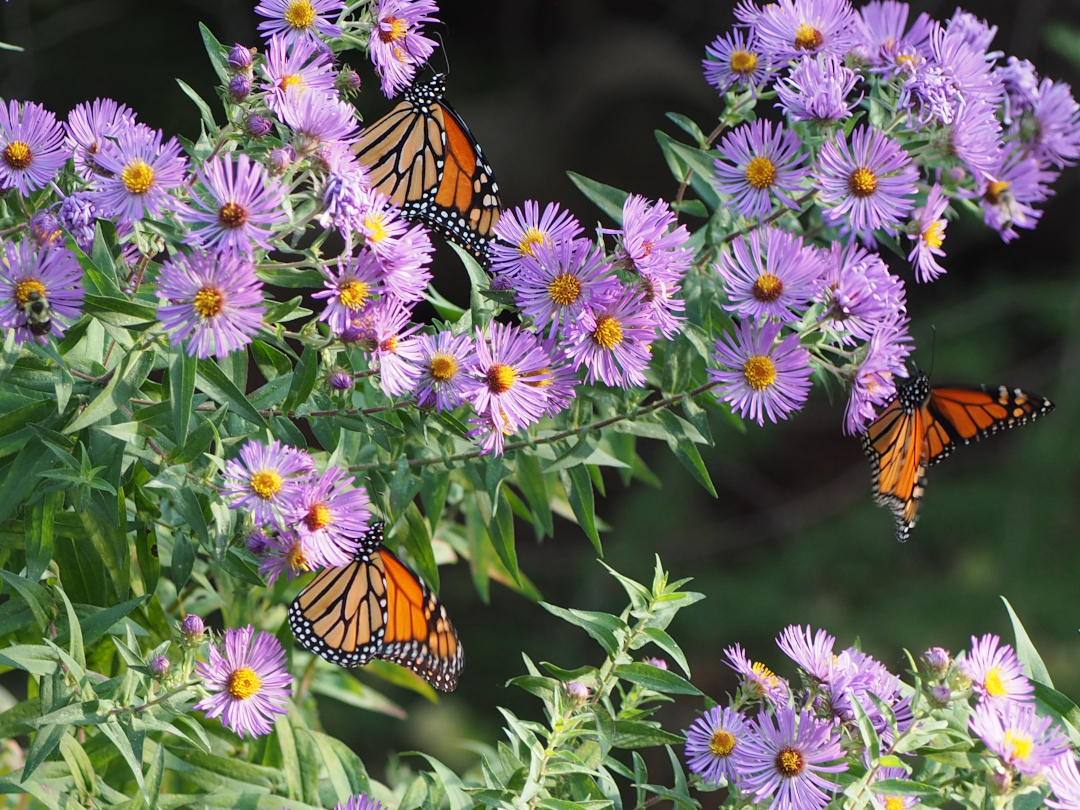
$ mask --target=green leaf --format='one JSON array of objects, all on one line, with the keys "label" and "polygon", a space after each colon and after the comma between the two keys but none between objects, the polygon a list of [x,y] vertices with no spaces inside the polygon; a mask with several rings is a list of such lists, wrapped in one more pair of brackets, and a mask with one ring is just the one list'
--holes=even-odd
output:
[{"label": "green leaf", "polygon": [[881,779],[870,784],[871,791],[877,794],[894,796],[905,795],[923,797],[934,797],[942,795],[942,790],[936,786],[920,783],[905,779]]},{"label": "green leaf", "polygon": [[449,802],[451,810],[471,810],[474,804],[466,791],[464,783],[454,772],[438,760],[426,754],[413,752],[416,755],[423,757],[434,769]]},{"label": "green leaf", "polygon": [[189,580],[195,557],[194,550],[190,541],[185,533],[175,535],[172,559],[172,579],[178,592],[182,590]]},{"label": "green leaf", "polygon": [[693,138],[701,148],[705,148],[706,138],[699,126],[691,119],[684,115],[673,112],[667,112],[666,117],[677,125]]},{"label": "green leaf", "polygon": [[57,586],[55,589],[62,599],[65,605],[68,622],[68,633],[69,637],[68,646],[69,655],[82,669],[86,666],[84,642],[80,621],[69,598],[62,588]]},{"label": "green leaf", "polygon": [[542,606],[551,613],[576,626],[580,627],[601,644],[609,655],[613,656],[619,652],[621,646],[616,634],[628,632],[627,624],[617,617],[606,613],[563,608],[541,601]]},{"label": "green leaf", "polygon": [[1017,655],[1026,670],[1025,674],[1033,680],[1053,688],[1053,683],[1044,662],[1039,655],[1010,603],[1005,597],[1000,596],[1007,609],[1014,631]]},{"label": "green leaf", "polygon": [[672,744],[678,744],[684,742],[684,737],[668,732],[650,723],[624,720],[616,720],[613,746],[622,749],[637,749]]},{"label": "green leaf", "polygon": [[587,469],[581,465],[567,470],[560,471],[559,475],[564,487],[568,500],[581,528],[586,532],[598,555],[603,556],[603,552],[599,535],[596,528],[594,495],[592,481]]},{"label": "green leaf", "polygon": [[183,91],[196,105],[199,110],[202,119],[206,124],[210,132],[216,132],[218,128],[211,109],[208,105],[194,89],[177,77],[176,81]]},{"label": "green leaf", "polygon": [[1066,696],[1051,687],[1033,680],[1034,692],[1036,698],[1065,720],[1072,727],[1074,740],[1080,730],[1080,708]]},{"label": "green leaf", "polygon": [[671,636],[664,631],[653,627],[641,628],[641,633],[673,658],[680,667],[686,674],[688,679],[690,676],[690,671],[684,655],[681,649]]},{"label": "green leaf", "polygon": [[0,569],[0,577],[16,591],[29,606],[40,629],[44,632],[48,626],[50,615],[53,612],[51,608],[52,601],[49,597],[47,591],[39,584],[14,573]]},{"label": "green leaf", "polygon": [[186,444],[193,404],[197,363],[196,358],[190,356],[181,348],[177,348],[169,368],[170,403],[173,421],[175,443],[179,448]]},{"label": "green leaf", "polygon": [[300,797],[303,791],[303,782],[300,767],[299,753],[297,749],[294,729],[288,715],[282,715],[277,718],[275,725],[275,734],[279,744],[282,757],[284,775],[289,797],[295,799]]},{"label": "green leaf", "polygon": [[0,354],[0,382],[2,382],[13,368],[21,353],[21,349],[15,340],[16,330],[10,328],[5,335],[3,350]]},{"label": "green leaf", "polygon": [[488,525],[489,538],[500,559],[516,582],[520,582],[520,575],[515,546],[513,514],[504,490],[500,489],[497,498],[497,508]]},{"label": "green leaf", "polygon": [[702,695],[700,691],[685,679],[673,672],[663,670],[649,664],[638,662],[629,664],[619,665],[614,668],[614,674],[618,677],[657,692],[671,694]]},{"label": "green leaf", "polygon": [[239,388],[228,378],[216,363],[209,359],[202,359],[197,362],[196,382],[198,387],[217,402],[230,405],[240,417],[262,428],[269,429],[269,425]]},{"label": "green leaf", "polygon": [[81,511],[78,515],[88,536],[93,552],[104,566],[118,598],[126,598],[130,587],[129,570],[130,554],[125,530],[121,530],[117,527],[103,520],[93,509]]},{"label": "green leaf", "polygon": [[[79,624],[81,631],[84,645],[90,645],[101,639],[107,631],[123,619],[135,609],[150,599],[150,595],[143,595],[126,601],[117,605],[98,611],[80,620]],[[66,631],[59,634],[56,640],[57,645],[64,645],[68,643],[68,636]]]},{"label": "green leaf", "polygon": [[228,53],[228,49],[218,41],[210,29],[200,22],[199,27],[204,46],[221,84],[228,85],[231,78],[225,66]]},{"label": "green leaf", "polygon": [[629,193],[608,185],[592,180],[569,170],[567,174],[578,189],[604,213],[614,220],[617,224],[622,225],[622,210]]},{"label": "green leaf", "polygon": [[349,671],[338,667],[324,668],[318,665],[309,688],[312,693],[326,696],[347,705],[352,706],[368,711],[373,711],[403,720],[408,716],[402,708],[385,696],[357,680]]},{"label": "green leaf", "polygon": [[539,459],[532,453],[518,453],[514,461],[517,484],[528,502],[537,526],[538,535],[542,536],[554,536],[554,529],[547,483],[541,468]]},{"label": "green leaf", "polygon": [[[7,647],[0,648],[0,664],[22,670],[38,676],[50,675],[56,671],[59,659],[55,652],[46,645],[12,645]],[[7,573],[0,570],[0,574]]]},{"label": "green leaf", "polygon": [[440,583],[438,567],[431,544],[431,537],[428,531],[427,525],[415,504],[410,502],[405,513],[407,531],[403,538],[405,547],[413,558],[425,580],[437,593]]},{"label": "green leaf", "polygon": [[293,371],[292,362],[286,354],[262,341],[256,340],[250,344],[251,353],[260,371],[269,382]]},{"label": "green leaf", "polygon": [[36,503],[24,510],[24,523],[27,579],[33,582],[37,582],[52,560],[54,548],[54,516],[63,507],[64,495],[58,492],[50,492]]},{"label": "green leaf", "polygon": [[[130,728],[122,725],[113,718],[107,722],[99,724],[97,728],[109,738],[125,760],[135,777],[138,787],[144,798],[148,797],[141,764],[141,757],[136,755],[131,739],[138,740],[137,732],[133,732]],[[141,741],[139,746],[141,750]]]},{"label": "green leaf", "polygon": [[179,452],[170,456],[171,463],[177,465],[188,464],[200,458],[214,440],[217,434],[213,424],[209,421],[203,421],[188,437]]},{"label": "green leaf", "polygon": [[45,452],[43,443],[35,438],[25,442],[22,449],[8,467],[7,474],[0,485],[0,521],[5,520],[30,494],[40,483],[40,478],[43,472],[55,466],[57,459],[53,454]]},{"label": "green leaf", "polygon": [[303,351],[291,381],[289,390],[285,398],[282,408],[285,412],[290,412],[305,403],[313,390],[317,380],[318,368],[318,352],[313,346],[306,346]]},{"label": "green leaf", "polygon": [[80,796],[84,798],[89,796],[96,791],[96,779],[92,763],[82,746],[76,742],[72,736],[65,734],[60,738],[60,745],[61,753],[68,766]]},{"label": "green leaf", "polygon": [[20,781],[24,782],[42,763],[53,751],[60,744],[61,740],[71,727],[66,724],[49,724],[38,729],[30,746],[22,772]]},{"label": "green leaf", "polygon": [[153,367],[155,354],[152,350],[135,350],[126,355],[102,392],[63,430],[67,433],[74,433],[91,426],[108,417],[121,407],[130,407],[130,400],[137,394]]}]

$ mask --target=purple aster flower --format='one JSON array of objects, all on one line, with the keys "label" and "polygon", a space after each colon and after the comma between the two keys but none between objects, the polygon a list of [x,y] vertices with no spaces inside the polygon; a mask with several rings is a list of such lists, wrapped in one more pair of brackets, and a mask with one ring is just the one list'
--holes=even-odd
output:
[{"label": "purple aster flower", "polygon": [[345,143],[336,141],[325,146],[316,153],[317,160],[325,169],[322,192],[323,211],[317,219],[324,228],[335,226],[345,234],[359,230],[365,213],[372,206],[372,197],[365,167],[358,163]]},{"label": "purple aster flower", "polygon": [[761,10],[753,0],[739,0],[733,10],[733,14],[738,22],[737,25],[741,27],[752,28],[756,25],[761,14]]},{"label": "purple aster flower", "polygon": [[645,305],[640,289],[629,287],[595,306],[584,309],[570,327],[565,350],[574,363],[574,368],[587,367],[586,382],[592,384],[599,380],[608,385],[627,389],[646,384],[644,373],[651,359],[650,345],[655,338],[656,324]]},{"label": "purple aster flower", "polygon": [[858,233],[865,235],[878,227],[892,233],[893,228],[913,207],[918,173],[909,156],[895,140],[872,127],[860,126],[853,131],[849,145],[842,132],[837,133],[836,139],[823,144],[819,155],[815,184],[819,191],[819,200],[825,207],[822,215],[829,224],[838,225],[845,224]]},{"label": "purple aster flower", "polygon": [[274,525],[284,532],[288,527],[285,515],[293,510],[303,485],[314,470],[314,462],[306,452],[295,450],[275,440],[266,445],[251,439],[239,450],[239,458],[228,460],[223,477],[222,497],[231,499],[229,505],[231,509],[245,510],[258,525]]},{"label": "purple aster flower", "polygon": [[388,290],[402,301],[411,302],[422,298],[432,277],[428,269],[434,250],[427,230],[420,222],[409,226],[396,206],[383,194],[376,192],[369,195],[369,201],[366,207],[362,206],[356,230],[363,235],[365,246],[373,252],[379,260],[384,270],[384,282]]},{"label": "purple aster flower", "polygon": [[1058,176],[1056,172],[1042,169],[1035,159],[1016,153],[1000,162],[998,169],[987,177],[986,181],[977,188],[986,224],[1000,233],[1003,241],[1008,242],[1017,237],[1016,228],[1033,229],[1043,213],[1034,207],[1030,204],[1044,201],[1054,192],[1047,187]]},{"label": "purple aster flower", "polygon": [[14,188],[27,197],[31,192],[45,187],[54,179],[70,155],[70,150],[64,144],[63,130],[54,113],[33,102],[20,103],[11,99],[6,105],[0,102],[0,188]]},{"label": "purple aster flower", "polygon": [[302,543],[303,555],[311,566],[322,567],[347,565],[353,558],[359,547],[358,538],[365,532],[371,515],[369,498],[364,486],[353,488],[354,477],[346,471],[334,465],[321,475],[313,478],[303,485],[289,515],[295,523],[295,531]]},{"label": "purple aster flower", "polygon": [[853,705],[858,704],[886,745],[891,743],[893,736],[890,720],[880,707],[879,702],[889,706],[901,734],[910,725],[913,719],[909,698],[900,696],[900,681],[885,666],[868,655],[854,648],[847,648],[836,656],[832,664],[827,690],[828,707],[836,717],[848,724],[856,723],[857,716]]},{"label": "purple aster flower", "polygon": [[107,98],[99,98],[92,102],[81,103],[70,111],[65,127],[67,133],[66,144],[73,153],[75,169],[86,180],[103,171],[96,158],[102,151],[115,149],[115,139],[119,133],[131,127],[135,122],[135,115],[127,106]]},{"label": "purple aster flower", "polygon": [[545,369],[551,374],[547,379],[526,383],[543,389],[546,397],[545,415],[553,417],[567,408],[572,400],[576,398],[576,388],[580,383],[576,366],[562,348],[558,338],[552,338],[540,343],[548,355],[549,361]]},{"label": "purple aster flower", "polygon": [[71,234],[79,248],[88,253],[91,251],[95,233],[95,222],[98,215],[97,193],[88,191],[82,191],[73,193],[64,199],[59,208],[58,217],[63,228]]},{"label": "purple aster flower", "polygon": [[273,717],[286,714],[291,691],[291,675],[287,672],[285,652],[280,642],[265,630],[257,633],[251,625],[243,628],[224,630],[223,652],[214,644],[208,648],[209,661],[196,663],[195,673],[204,680],[204,687],[212,693],[192,707],[205,712],[207,718],[221,717],[222,725],[243,737],[247,735],[258,736],[269,734],[273,729]]},{"label": "purple aster flower", "polygon": [[1062,755],[1072,755],[1068,739],[1055,724],[1052,717],[1038,715],[1034,704],[1009,702],[1002,705],[984,701],[976,706],[969,720],[970,729],[981,738],[989,750],[998,756],[1006,765],[1015,769],[1025,776],[1032,777],[1040,774]]},{"label": "purple aster flower", "polygon": [[1075,755],[1070,751],[1057,759],[1046,771],[1046,777],[1055,797],[1045,799],[1045,804],[1058,810],[1078,810],[1080,806],[1080,771],[1077,766]]},{"label": "purple aster flower", "polygon": [[1029,118],[1025,119],[1019,126],[1020,139],[1026,151],[1042,165],[1052,165],[1060,169],[1065,166],[1075,164],[1080,155],[1080,108],[1073,96],[1069,84],[1043,79]]},{"label": "purple aster flower", "polygon": [[541,384],[550,378],[550,358],[535,335],[510,325],[491,323],[486,335],[478,330],[476,338],[476,358],[469,370],[470,374],[464,385],[466,399],[471,401],[476,412],[491,422],[490,429],[497,434],[507,435],[540,419],[547,406],[546,390]]},{"label": "purple aster flower", "polygon": [[725,401],[742,417],[756,419],[761,426],[766,415],[773,422],[800,408],[806,399],[811,385],[809,378],[812,372],[809,353],[801,346],[797,335],[791,334],[775,343],[783,324],[771,321],[759,326],[748,321],[736,326],[735,337],[725,332],[715,344],[713,358],[720,368],[706,370],[710,380],[719,384],[716,395],[718,400]]},{"label": "purple aster flower", "polygon": [[1010,645],[1000,643],[998,635],[984,634],[981,639],[972,638],[972,648],[962,661],[957,662],[958,670],[972,681],[972,687],[982,702],[991,702],[1001,704],[1012,702],[1026,703],[1034,700],[1034,687],[1025,675],[1018,657]]},{"label": "purple aster flower", "polygon": [[801,167],[807,156],[800,152],[801,143],[797,133],[785,131],[782,124],[777,124],[774,133],[771,122],[760,120],[742,125],[725,136],[719,150],[721,157],[713,161],[718,179],[717,190],[733,197],[732,202],[743,217],[766,218],[772,210],[772,194],[794,211],[799,207],[791,195],[799,190],[805,172]]},{"label": "purple aster flower", "polygon": [[[968,102],[981,101],[995,107],[1000,106],[1004,91],[1000,78],[992,69],[995,59],[1001,52],[988,53],[987,49],[996,31],[996,27],[991,30],[983,23],[957,9],[957,13],[944,29],[936,25],[931,32],[932,65],[940,71],[945,83],[955,89],[960,99]],[[975,20],[975,26],[965,25],[964,20]]]},{"label": "purple aster flower", "polygon": [[194,242],[203,246],[250,257],[255,246],[271,249],[271,240],[275,235],[275,228],[287,220],[288,216],[284,209],[284,192],[278,180],[268,176],[263,166],[241,153],[234,160],[232,155],[221,155],[203,164],[198,171],[202,192],[193,191],[191,196],[192,208],[180,215],[185,223],[194,226],[191,235]]},{"label": "purple aster flower", "polygon": [[903,74],[905,78],[897,102],[897,107],[908,110],[908,124],[910,128],[918,130],[922,126],[938,122],[949,125],[953,120],[957,106],[965,100],[953,79],[940,66],[932,62],[920,62],[916,61],[909,64]]},{"label": "purple aster flower", "polygon": [[159,218],[167,211],[178,211],[182,205],[167,193],[183,185],[187,162],[175,137],[163,144],[161,131],[135,124],[119,133],[116,150],[101,151],[95,159],[110,176],[95,178],[96,188],[101,190],[100,201],[103,208],[122,225],[130,224],[146,215]]},{"label": "purple aster flower", "polygon": [[423,23],[437,23],[438,6],[432,0],[378,0],[373,12],[375,22],[369,42],[369,55],[381,81],[382,92],[388,98],[393,98],[399,91],[412,83],[417,66],[426,62],[433,52],[436,42],[422,34],[420,30]]},{"label": "purple aster flower", "polygon": [[944,151],[948,155],[958,158],[973,175],[977,183],[984,182],[1000,165],[1002,157],[1002,128],[994,107],[982,101],[960,103],[957,108],[951,124],[945,131]]},{"label": "purple aster flower", "polygon": [[299,156],[311,155],[324,145],[334,141],[352,141],[357,136],[359,129],[352,106],[332,96],[314,92],[306,92],[299,88],[293,87],[286,92],[280,103],[280,114],[293,133],[293,146]]},{"label": "purple aster flower", "polygon": [[751,661],[738,643],[724,650],[728,665],[742,677],[741,687],[746,695],[754,699],[764,699],[774,706],[787,705],[790,693],[790,687],[786,680],[778,676],[762,663]]},{"label": "purple aster flower", "polygon": [[903,281],[890,273],[888,266],[878,254],[869,252],[857,244],[844,245],[834,241],[827,255],[827,266],[821,298],[826,308],[821,320],[827,320],[836,331],[842,344],[852,344],[855,339],[869,340],[880,323],[894,319],[898,315],[907,312]]},{"label": "purple aster flower", "polygon": [[559,329],[568,330],[586,307],[595,306],[620,290],[620,282],[611,272],[611,267],[604,260],[604,252],[588,239],[561,240],[555,246],[542,242],[535,245],[531,254],[525,258],[515,280],[516,301],[525,316],[533,319],[534,327],[539,331],[549,324],[548,337],[553,336]]},{"label": "purple aster flower", "polygon": [[341,27],[329,21],[329,17],[342,10],[345,5],[344,0],[262,0],[255,8],[256,13],[269,19],[259,24],[258,30],[265,37],[271,37],[275,34],[283,35],[286,40],[294,42],[306,39],[315,39],[319,36],[330,38],[341,37]]},{"label": "purple aster flower", "polygon": [[49,247],[57,245],[61,235],[60,222],[51,209],[43,209],[34,212],[27,221],[27,225],[31,239],[40,247]]},{"label": "purple aster flower", "polygon": [[859,19],[846,0],[779,0],[764,7],[757,18],[754,30],[762,48],[777,62],[784,62],[823,52],[834,54],[842,58],[856,41]]},{"label": "purple aster flower", "polygon": [[203,620],[197,614],[188,614],[181,623],[180,627],[180,631],[183,641],[189,645],[198,643],[203,638],[205,627]]},{"label": "purple aster flower", "polygon": [[[910,810],[921,803],[919,797],[912,795],[897,795],[893,796],[878,794],[877,798],[879,803],[887,810]],[[905,769],[901,767],[879,767],[874,774],[872,782],[888,780],[899,780],[905,782],[911,782]]]},{"label": "purple aster flower", "polygon": [[689,239],[689,233],[684,225],[677,225],[676,217],[664,200],[658,200],[654,203],[639,195],[630,195],[624,203],[620,236],[620,259],[629,263],[639,274],[655,276],[662,273],[672,280],[681,279],[687,272],[693,259],[694,249],[684,246]]},{"label": "purple aster flower", "polygon": [[275,175],[282,175],[291,167],[296,158],[296,153],[289,144],[285,146],[271,150],[267,159],[267,165],[270,172]]},{"label": "purple aster flower", "polygon": [[224,357],[250,343],[253,335],[262,327],[264,310],[262,292],[262,283],[255,274],[253,266],[247,259],[226,253],[210,253],[196,249],[191,255],[178,253],[163,264],[157,286],[157,296],[172,303],[159,305],[159,317],[165,330],[169,332],[171,345],[178,346],[188,338],[187,351],[189,355],[204,358],[211,356]]},{"label": "purple aster flower", "polygon": [[1027,111],[1032,110],[1039,97],[1039,78],[1034,65],[1028,59],[1021,60],[1014,56],[1009,56],[1006,65],[995,68],[995,72],[1002,83],[1005,92],[1003,117],[1006,124],[1011,124],[1014,118]]},{"label": "purple aster flower", "polygon": [[527,200],[523,207],[503,212],[493,230],[499,240],[491,244],[489,249],[492,259],[491,271],[497,275],[515,276],[521,268],[523,260],[534,254],[535,247],[540,244],[557,245],[562,242],[575,239],[582,231],[580,224],[568,211],[561,210],[558,203],[548,203],[541,216],[537,201]]},{"label": "purple aster flower", "polygon": [[877,323],[871,336],[865,357],[859,366],[851,374],[852,390],[845,412],[844,432],[850,435],[862,432],[867,422],[876,418],[876,408],[891,399],[896,391],[895,377],[908,377],[905,361],[911,350],[911,339],[908,333],[908,320],[904,315],[897,313],[889,320]]},{"label": "purple aster flower", "polygon": [[451,410],[460,405],[466,398],[467,371],[476,361],[473,339],[468,333],[455,336],[448,330],[441,330],[434,335],[420,334],[409,339],[419,348],[420,359],[416,363],[421,372],[415,391],[418,406],[424,408],[434,408],[438,411]]},{"label": "purple aster flower", "polygon": [[909,238],[916,243],[907,258],[915,267],[917,280],[921,282],[931,282],[946,271],[938,263],[935,257],[946,255],[941,248],[947,221],[943,216],[950,201],[944,196],[941,186],[935,183],[930,191],[925,205],[917,209],[913,215],[913,225],[917,227],[917,232],[909,234]]},{"label": "purple aster flower", "polygon": [[323,285],[326,289],[311,296],[317,299],[327,299],[327,306],[320,315],[319,320],[325,321],[333,332],[340,334],[370,305],[374,297],[384,294],[385,290],[382,283],[382,267],[370,251],[362,250],[354,256],[338,257],[336,274],[328,265],[323,265],[321,269],[326,278]]},{"label": "purple aster flower", "polygon": [[835,656],[833,650],[835,639],[821,628],[813,635],[809,625],[804,629],[798,625],[790,625],[782,631],[777,640],[778,646],[806,673],[820,682],[828,682],[832,674]]},{"label": "purple aster flower", "polygon": [[681,330],[681,325],[686,319],[682,314],[685,310],[685,301],[675,296],[681,291],[681,286],[662,273],[640,275],[637,284],[642,296],[645,310],[654,323],[657,334],[669,340],[675,337]]},{"label": "purple aster flower", "polygon": [[473,439],[475,443],[481,450],[481,455],[488,455],[501,456],[504,451],[506,437],[512,435],[514,430],[510,428],[507,420],[504,416],[500,416],[498,426],[489,415],[482,415],[478,418],[470,418],[467,423],[476,426],[464,434],[468,438]]},{"label": "purple aster flower", "polygon": [[692,723],[686,734],[685,756],[689,770],[698,775],[707,783],[735,782],[745,767],[748,742],[753,726],[742,713],[734,709],[714,706]]},{"label": "purple aster flower", "polygon": [[711,84],[722,94],[726,93],[733,85],[741,89],[752,89],[766,82],[773,72],[769,58],[761,49],[752,34],[747,35],[741,30],[736,28],[725,36],[716,38],[712,44],[706,47],[706,57],[702,62],[705,78]]},{"label": "purple aster flower", "polygon": [[843,65],[841,59],[834,55],[825,53],[803,59],[793,66],[789,76],[775,83],[779,106],[793,121],[813,121],[819,124],[826,124],[850,117],[852,109],[860,102],[862,97],[848,99],[858,80],[857,73]]},{"label": "purple aster flower", "polygon": [[820,288],[826,265],[819,251],[804,246],[801,238],[775,226],[769,226],[746,235],[732,242],[730,252],[723,252],[718,270],[730,303],[724,305],[724,309],[738,313],[742,318],[756,319],[769,316],[787,323],[798,320]]},{"label": "purple aster flower", "polygon": [[983,51],[987,51],[992,43],[998,31],[998,27],[989,25],[987,21],[980,19],[975,15],[958,7],[954,11],[953,15],[946,23],[948,30],[954,33],[961,42]]},{"label": "purple aster flower", "polygon": [[266,102],[271,109],[280,114],[286,93],[294,87],[300,93],[308,90],[325,95],[334,95],[335,78],[333,74],[332,55],[325,50],[313,39],[290,40],[275,34],[270,40],[266,56],[260,69],[267,82],[261,86],[266,92]]},{"label": "purple aster flower", "polygon": [[405,395],[412,391],[421,375],[421,370],[418,365],[421,359],[421,353],[418,344],[405,339],[421,328],[421,323],[405,329],[411,318],[411,310],[397,299],[385,299],[371,307],[362,320],[362,328],[370,345],[370,352],[378,364],[380,385],[385,394],[392,397]]},{"label": "purple aster flower", "polygon": [[39,247],[30,237],[24,237],[20,242],[6,241],[2,244],[2,260],[0,264],[0,326],[14,330],[17,345],[32,339],[43,345],[48,342],[50,334],[59,339],[80,315],[84,292],[82,284],[82,269],[73,253],[63,246]]},{"label": "purple aster flower", "polygon": [[382,804],[366,794],[360,794],[350,797],[344,802],[340,802],[336,805],[334,810],[387,810]]},{"label": "purple aster flower", "polygon": [[245,539],[245,545],[250,552],[257,555],[263,553],[269,548],[271,541],[266,532],[261,529],[254,529]]},{"label": "purple aster flower", "polygon": [[770,810],[821,810],[830,800],[828,794],[834,793],[838,786],[824,775],[847,771],[847,762],[841,761],[842,753],[839,738],[830,722],[817,720],[809,709],[799,710],[788,707],[778,707],[775,719],[763,712],[756,717],[757,734],[752,735],[747,746],[746,763],[738,783],[744,793],[753,794],[757,801],[771,797]]},{"label": "purple aster flower", "polygon": [[888,76],[903,72],[912,66],[923,62],[930,56],[929,41],[933,23],[927,14],[921,12],[910,30],[906,30],[910,9],[907,3],[894,0],[872,0],[859,10],[860,17],[859,48],[873,68],[884,70]]}]

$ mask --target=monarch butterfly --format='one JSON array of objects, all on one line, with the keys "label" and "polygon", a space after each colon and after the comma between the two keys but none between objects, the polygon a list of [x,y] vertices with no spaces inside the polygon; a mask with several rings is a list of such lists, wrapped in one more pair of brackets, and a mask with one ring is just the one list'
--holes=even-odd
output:
[{"label": "monarch butterfly", "polygon": [[872,489],[876,503],[889,507],[895,517],[897,540],[906,541],[917,519],[917,512],[926,487],[925,470],[950,455],[956,447],[1028,422],[1053,410],[1055,406],[1050,400],[1034,393],[1002,385],[995,388],[930,387],[928,377],[921,371],[900,386],[883,411],[862,436],[862,446],[872,466]]},{"label": "monarch butterfly", "polygon": [[498,186],[491,168],[475,138],[462,119],[443,99],[446,90],[445,75],[436,73],[427,83],[410,85],[403,94],[403,100],[390,112],[363,131],[356,147],[358,161],[369,169],[371,185],[382,192],[410,218],[420,220],[470,252],[486,267],[489,262],[487,248],[502,209]]},{"label": "monarch butterfly", "polygon": [[296,638],[303,647],[331,662],[346,667],[359,667],[375,657],[408,667],[440,691],[453,691],[464,665],[463,647],[445,609],[425,583],[384,546],[384,525],[380,522],[372,525],[362,537],[355,560],[344,566],[327,568],[320,572],[292,603],[289,609],[289,623]]}]

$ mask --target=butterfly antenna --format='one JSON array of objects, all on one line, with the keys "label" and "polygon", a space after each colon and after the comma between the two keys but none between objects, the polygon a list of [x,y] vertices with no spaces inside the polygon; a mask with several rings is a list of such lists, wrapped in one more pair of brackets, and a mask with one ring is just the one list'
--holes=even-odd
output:
[{"label": "butterfly antenna", "polygon": [[448,77],[451,71],[448,54],[443,38],[440,32],[434,31],[436,32],[432,32],[433,36],[439,41],[446,66],[446,74]]}]

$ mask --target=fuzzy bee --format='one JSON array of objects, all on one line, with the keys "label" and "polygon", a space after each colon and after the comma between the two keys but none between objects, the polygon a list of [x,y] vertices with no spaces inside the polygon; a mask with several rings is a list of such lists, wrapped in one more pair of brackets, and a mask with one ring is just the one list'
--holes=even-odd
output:
[{"label": "fuzzy bee", "polygon": [[22,306],[22,310],[27,319],[27,326],[32,334],[39,337],[47,334],[51,331],[52,325],[51,310],[46,296],[40,292],[33,290],[28,293],[26,302]]}]

